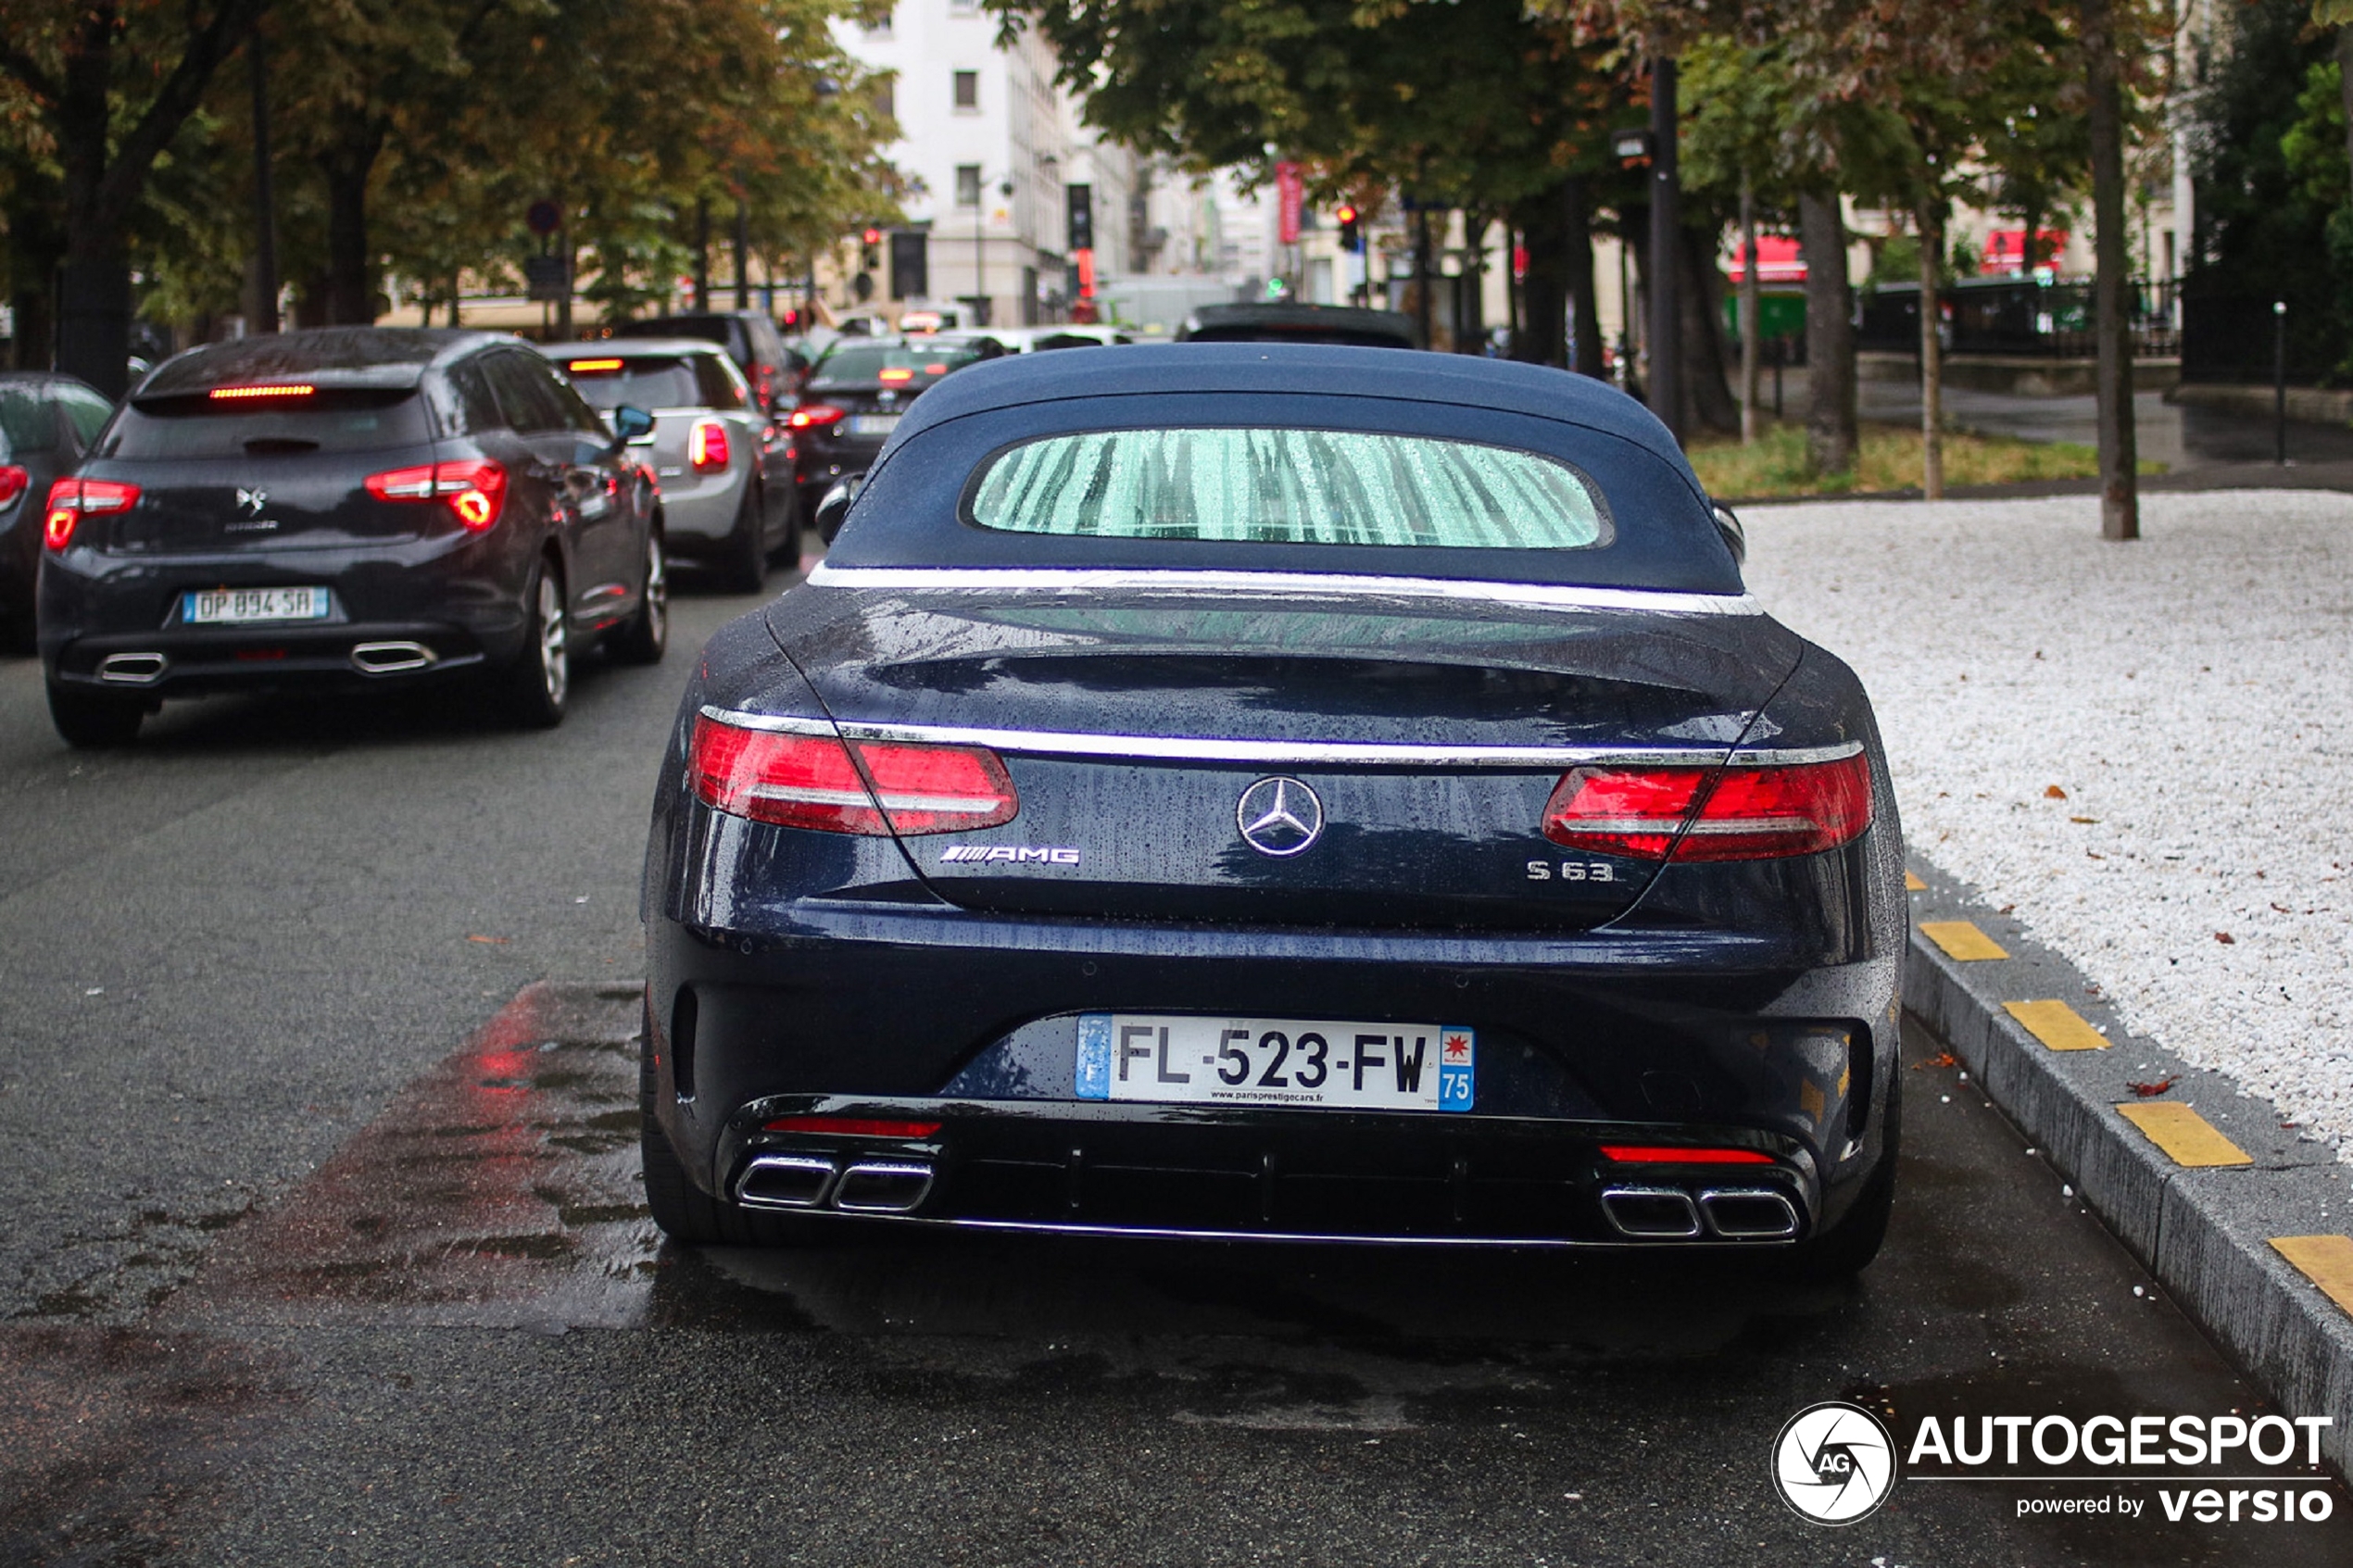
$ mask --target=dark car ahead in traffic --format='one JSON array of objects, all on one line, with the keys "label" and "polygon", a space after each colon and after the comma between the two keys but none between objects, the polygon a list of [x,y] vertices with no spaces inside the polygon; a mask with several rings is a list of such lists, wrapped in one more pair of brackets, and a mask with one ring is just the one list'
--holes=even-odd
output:
[{"label": "dark car ahead in traffic", "polygon": [[761,310],[741,310],[690,313],[619,323],[613,330],[616,338],[691,338],[710,342],[721,347],[741,370],[761,412],[773,415],[790,405],[800,373],[807,369],[807,358],[786,344],[775,322]]},{"label": "dark car ahead in traffic", "polygon": [[763,585],[771,555],[785,547],[798,548],[799,515],[793,451],[786,434],[759,408],[741,374],[723,349],[701,341],[648,338],[543,345],[540,350],[594,408],[610,412],[626,405],[649,410],[654,428],[634,438],[630,445],[655,469],[661,493],[661,534],[670,555],[712,568],[730,591],[756,592]]},{"label": "dark car ahead in traffic", "polygon": [[1663,426],[1619,392],[1562,371],[1462,358],[1248,344],[1015,357],[954,376],[906,416],[811,579],[711,641],[665,752],[646,867],[645,1179],[657,1223],[687,1241],[780,1238],[846,1215],[984,1229],[1509,1246],[1736,1248],[1833,1275],[1867,1263],[1886,1228],[1897,1147],[1896,1000],[1906,922],[1896,809],[1867,697],[1847,667],[1770,620],[1743,590],[1737,545]]},{"label": "dark car ahead in traffic", "polygon": [[804,515],[814,516],[817,504],[834,483],[864,473],[915,398],[949,374],[983,358],[981,351],[969,345],[928,341],[847,337],[836,341],[817,362],[786,424],[795,447]]},{"label": "dark car ahead in traffic", "polygon": [[93,388],[73,378],[47,372],[0,372],[0,645],[17,652],[30,652],[35,646],[35,601],[44,501],[54,483],[72,470],[112,412],[112,405]]},{"label": "dark car ahead in traffic", "polygon": [[[53,718],[74,745],[121,744],[165,697],[307,683],[380,689],[478,671],[496,681],[518,721],[551,726],[568,703],[572,651],[581,639],[605,636],[623,659],[658,660],[667,636],[666,579],[652,475],[543,359],[511,337],[468,332],[337,328],[256,337],[190,350],[159,366],[134,388],[73,476],[57,482],[46,499],[39,621]],[[648,416],[633,408],[617,420],[624,433],[642,433]]]},{"label": "dark car ahead in traffic", "polygon": [[1202,306],[1191,311],[1174,335],[1175,341],[1201,343],[1288,343],[1373,347],[1414,348],[1418,346],[1413,319],[1401,312],[1350,307],[1284,303],[1237,303]]}]

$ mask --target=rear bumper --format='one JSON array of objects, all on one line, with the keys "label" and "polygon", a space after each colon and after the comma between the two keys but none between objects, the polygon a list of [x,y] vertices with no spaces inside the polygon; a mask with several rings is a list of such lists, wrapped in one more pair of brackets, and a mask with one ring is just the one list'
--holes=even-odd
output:
[{"label": "rear bumper", "polygon": [[[791,925],[762,936],[694,927],[657,915],[648,931],[656,1113],[692,1179],[715,1195],[761,1206],[767,1161],[784,1161],[776,1206],[974,1227],[1525,1246],[1774,1245],[1835,1223],[1881,1157],[1897,974],[1894,960],[1809,966],[1759,944],[1591,935],[1567,939],[1105,924],[863,905],[828,911],[808,900]],[[1074,1092],[1076,1016],[1082,1011],[1153,1011],[1424,1022],[1478,1030],[1478,1100],[1468,1114],[1178,1106],[1080,1100]],[[939,1123],[937,1135],[913,1143],[767,1130],[770,1121],[811,1115]],[[1759,1150],[1768,1165],[1621,1164],[1600,1154],[1604,1143],[1706,1145]],[[841,1185],[856,1165],[920,1167],[921,1198],[903,1207],[842,1202]],[[1703,1194],[1735,1190],[1786,1202],[1788,1224],[1735,1235],[1712,1222]],[[1655,1217],[1686,1204],[1691,1223],[1630,1235],[1604,1195],[1642,1188],[1679,1196],[1649,1205]]]},{"label": "rear bumper", "polygon": [[748,465],[718,480],[696,479],[690,485],[676,478],[665,480],[661,501],[664,542],[673,555],[692,558],[714,552],[735,532],[745,486],[752,482],[752,471]]},{"label": "rear bumper", "polygon": [[490,658],[479,637],[469,628],[436,621],[205,628],[74,637],[57,646],[49,677],[61,686],[162,697],[282,686],[384,687],[442,678],[484,665]]}]

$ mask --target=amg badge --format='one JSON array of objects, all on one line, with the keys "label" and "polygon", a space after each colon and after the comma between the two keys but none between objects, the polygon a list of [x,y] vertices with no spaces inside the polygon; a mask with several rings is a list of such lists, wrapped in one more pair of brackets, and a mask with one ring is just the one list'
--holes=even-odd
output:
[{"label": "amg badge", "polygon": [[1000,846],[959,846],[948,848],[941,856],[942,862],[956,863],[991,862],[1003,863],[1037,863],[1075,866],[1080,863],[1080,851],[1075,847],[1058,847]]}]

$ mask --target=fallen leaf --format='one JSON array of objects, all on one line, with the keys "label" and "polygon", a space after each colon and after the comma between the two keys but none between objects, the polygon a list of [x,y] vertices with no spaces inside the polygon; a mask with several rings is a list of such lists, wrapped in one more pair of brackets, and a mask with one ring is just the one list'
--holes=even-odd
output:
[{"label": "fallen leaf", "polygon": [[2274,911],[2284,913],[2294,912],[2286,906],[2273,902],[2269,905]]},{"label": "fallen leaf", "polygon": [[2227,932],[2218,932],[2214,934],[2216,942],[2224,945],[2234,945],[2234,937]]},{"label": "fallen leaf", "polygon": [[2057,799],[2064,799],[2069,798],[2067,793],[2059,784],[2054,784],[2047,786],[2044,794],[2046,798]]},{"label": "fallen leaf", "polygon": [[512,938],[470,934],[466,939],[471,942],[487,945],[506,945],[511,942]]},{"label": "fallen leaf", "polygon": [[1954,1067],[1958,1065],[1958,1060],[1948,1050],[1914,1064],[1913,1070],[1917,1071],[1932,1067]]},{"label": "fallen leaf", "polygon": [[2070,822],[2082,824],[2095,824],[2100,820],[2085,816],[2070,816]]},{"label": "fallen leaf", "polygon": [[2129,1082],[2128,1085],[2137,1097],[2147,1098],[2161,1095],[2170,1090],[2177,1081],[2176,1076],[2169,1076],[2151,1083]]}]

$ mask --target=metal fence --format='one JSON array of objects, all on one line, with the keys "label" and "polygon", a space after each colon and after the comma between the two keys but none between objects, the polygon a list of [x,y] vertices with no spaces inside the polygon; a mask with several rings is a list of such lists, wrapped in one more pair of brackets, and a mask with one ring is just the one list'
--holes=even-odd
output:
[{"label": "metal fence", "polygon": [[[1940,342],[1946,353],[2090,358],[2096,353],[2094,332],[2094,285],[2088,282],[2049,282],[2009,277],[1960,280],[1940,291]],[[2133,352],[2138,358],[2170,357],[2181,353],[2181,302],[2175,280],[2133,280],[2126,289]],[[1874,350],[1918,353],[1919,293],[1918,284],[1889,284],[1860,292],[1857,346]]]}]

